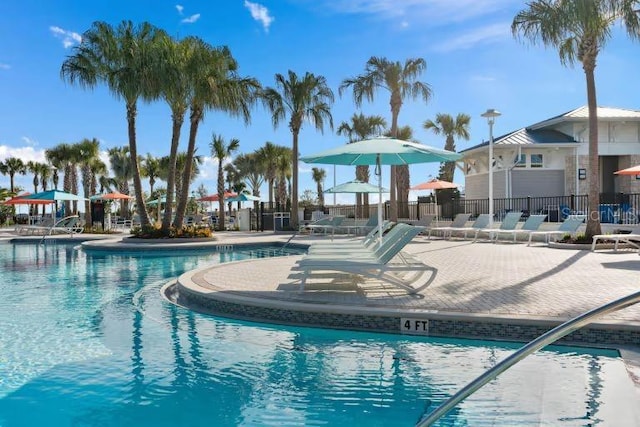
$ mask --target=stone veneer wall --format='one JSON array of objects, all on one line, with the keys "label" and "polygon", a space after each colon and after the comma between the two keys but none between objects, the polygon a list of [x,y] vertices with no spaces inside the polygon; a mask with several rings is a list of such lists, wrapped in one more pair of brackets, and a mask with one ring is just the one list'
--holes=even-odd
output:
[{"label": "stone veneer wall", "polygon": [[[191,291],[177,284],[170,287],[178,287],[177,303],[181,305],[200,312],[245,320],[290,325],[354,330],[400,334],[401,317],[388,315],[362,315],[343,313],[300,311],[290,308],[274,308],[223,301]],[[415,315],[411,318],[419,318],[428,322],[428,335],[450,337],[518,341],[528,342],[545,333],[555,325],[526,324],[521,322],[495,321],[473,321],[451,318],[441,315]],[[640,341],[640,331],[634,330],[599,328],[584,328],[574,332],[558,341],[565,344],[594,345],[637,345]],[[167,289],[167,293],[175,294],[176,289]]]},{"label": "stone veneer wall", "polygon": [[[584,195],[588,194],[588,189],[587,180],[578,180],[578,190],[576,193],[576,179],[575,156],[565,156],[565,186],[567,195]],[[627,194],[640,194],[640,181],[631,175],[630,177],[622,177],[620,184],[620,192]],[[640,155],[619,156],[619,169],[625,169],[640,164]],[[578,168],[583,168],[588,170],[588,156],[583,155],[578,158],[579,164]]]}]

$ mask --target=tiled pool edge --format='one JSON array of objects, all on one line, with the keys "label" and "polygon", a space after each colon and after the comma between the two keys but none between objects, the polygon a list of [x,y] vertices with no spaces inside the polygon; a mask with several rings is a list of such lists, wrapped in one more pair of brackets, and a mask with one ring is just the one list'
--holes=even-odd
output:
[{"label": "tiled pool edge", "polygon": [[[428,336],[497,340],[529,342],[563,322],[559,320],[528,318],[516,318],[423,311],[419,310],[379,309],[368,307],[342,307],[330,304],[324,305],[252,298],[240,294],[220,293],[209,290],[202,292],[191,286],[186,286],[178,281],[173,281],[174,290],[170,289],[169,284],[163,288],[163,293],[179,290],[176,304],[203,313],[251,321],[300,326],[356,330],[360,331],[402,334],[401,319],[406,318],[417,319],[427,322]],[[640,342],[640,328],[618,323],[594,323],[594,325],[583,328],[560,339],[557,343],[587,346],[624,346],[637,347]]]}]

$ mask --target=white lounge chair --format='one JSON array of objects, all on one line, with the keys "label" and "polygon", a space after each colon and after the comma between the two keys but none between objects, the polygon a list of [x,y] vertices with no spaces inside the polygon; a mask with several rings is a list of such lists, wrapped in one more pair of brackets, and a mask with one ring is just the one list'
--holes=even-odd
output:
[{"label": "white lounge chair", "polygon": [[[299,261],[293,270],[302,271],[303,275],[300,284],[300,291],[304,291],[307,278],[315,272],[324,271],[341,272],[380,279],[407,290],[411,293],[418,291],[410,285],[426,272],[426,267],[423,263],[408,262],[408,257],[399,253],[422,229],[418,227],[398,223],[389,233],[382,245],[372,245],[373,250],[355,251],[347,256],[343,254],[308,254]],[[401,272],[419,273],[418,277],[407,280],[397,275]],[[397,256],[403,261],[399,264],[389,262]]]},{"label": "white lounge chair", "polygon": [[513,236],[513,242],[517,241],[518,236],[529,236],[533,232],[538,230],[541,225],[548,216],[544,214],[542,215],[530,215],[524,223],[521,228],[517,228],[510,230],[501,230],[496,232],[494,241],[497,241],[501,235],[508,235]]},{"label": "white lounge chair", "polygon": [[451,231],[455,229],[456,230],[464,228],[472,213],[458,213],[455,217],[451,224],[447,226],[439,227],[431,227],[428,233],[428,237],[430,240],[432,232],[442,232],[444,237],[446,233]]},{"label": "white lounge chair", "polygon": [[522,215],[522,212],[508,212],[502,221],[499,228],[483,229],[477,230],[474,239],[474,243],[480,234],[480,233],[484,233],[488,234],[489,239],[493,241],[495,238],[494,236],[498,233],[502,231],[515,229]]},{"label": "white lounge chair", "polygon": [[[334,253],[361,249],[366,248],[371,248],[373,244],[378,244],[379,240],[380,227],[371,230],[363,239],[356,239],[348,241],[334,242],[327,242],[325,241],[313,243],[308,249],[308,253]],[[384,221],[381,228],[383,235],[383,240],[385,234],[396,224],[392,222]]]},{"label": "white lounge chair", "polygon": [[585,217],[583,216],[571,215],[573,216],[568,217],[560,224],[556,230],[546,230],[532,231],[529,235],[528,242],[528,246],[530,246],[533,237],[538,236],[544,236],[544,242],[548,244],[551,239],[555,240],[559,237],[561,237],[568,234],[571,235],[575,234],[578,229],[584,221]]},{"label": "white lounge chair", "polygon": [[638,253],[640,254],[640,224],[632,229],[630,233],[606,234],[594,235],[592,243],[591,251],[595,251],[597,240],[614,240],[614,251],[617,251],[620,242],[622,242],[632,246],[638,249]]},{"label": "white lounge chair", "polygon": [[490,215],[488,214],[480,214],[472,224],[471,226],[467,227],[449,227],[443,230],[442,231],[443,238],[447,240],[447,233],[450,239],[456,234],[458,235],[463,234],[462,238],[466,239],[468,233],[473,233],[474,239],[478,231],[487,227],[489,223]]}]

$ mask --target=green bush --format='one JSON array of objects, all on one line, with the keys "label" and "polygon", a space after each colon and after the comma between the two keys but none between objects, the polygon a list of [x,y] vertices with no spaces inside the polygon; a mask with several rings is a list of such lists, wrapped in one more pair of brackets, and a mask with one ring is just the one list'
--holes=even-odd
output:
[{"label": "green bush", "polygon": [[151,239],[176,238],[210,238],[213,234],[210,228],[206,227],[183,226],[181,229],[177,229],[173,226],[169,228],[168,232],[163,231],[160,227],[153,226],[138,227],[134,227],[130,230],[134,238]]}]

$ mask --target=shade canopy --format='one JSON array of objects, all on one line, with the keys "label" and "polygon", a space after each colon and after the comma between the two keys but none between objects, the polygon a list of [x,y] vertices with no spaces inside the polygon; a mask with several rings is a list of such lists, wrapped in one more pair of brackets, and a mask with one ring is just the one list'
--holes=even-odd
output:
[{"label": "shade canopy", "polygon": [[240,193],[235,196],[227,198],[225,196],[225,201],[228,202],[233,202],[260,201],[260,197],[259,197],[244,193]]},{"label": "shade canopy", "polygon": [[374,165],[378,163],[382,165],[400,165],[435,162],[445,162],[458,160],[461,156],[457,153],[412,142],[386,137],[378,137],[370,139],[352,143],[306,156],[300,158],[306,163],[315,163],[345,165]]},{"label": "shade canopy", "polygon": [[458,186],[457,184],[435,178],[428,181],[417,185],[411,188],[411,190],[433,190],[448,189],[457,188]]},{"label": "shade canopy", "polygon": [[378,193],[380,190],[384,193],[388,193],[390,191],[382,187],[381,189],[377,186],[369,183],[357,180],[353,180],[342,184],[340,184],[326,190],[325,189],[325,193]]},{"label": "shade canopy", "polygon": [[22,199],[29,200],[37,200],[60,201],[83,201],[88,200],[83,197],[70,193],[62,191],[56,190],[50,190],[32,194],[22,197]]},{"label": "shade canopy", "polygon": [[90,197],[90,200],[94,201],[97,200],[131,200],[135,197],[118,192],[109,192],[111,193],[102,194],[98,194]]},{"label": "shade canopy", "polygon": [[640,164],[636,166],[630,168],[624,169],[614,172],[614,174],[621,175],[640,175]]},{"label": "shade canopy", "polygon": [[[217,192],[216,194],[210,195],[197,199],[197,201],[201,202],[205,202],[210,201],[208,202],[218,201],[219,199]],[[225,201],[229,201],[228,198],[234,197],[238,195],[236,193],[228,192],[225,191],[223,196],[225,200]]]},{"label": "shade canopy", "polygon": [[156,199],[148,200],[145,203],[150,206],[154,206],[159,204],[166,203],[166,195],[165,195]]}]

